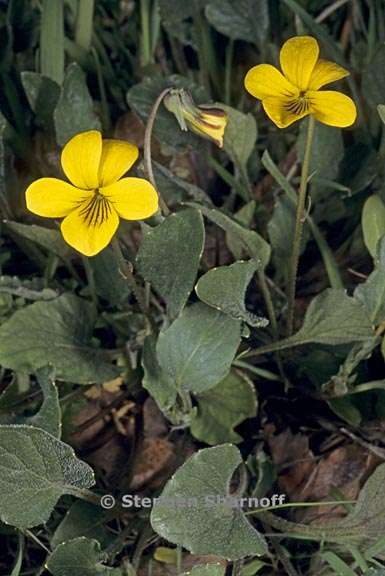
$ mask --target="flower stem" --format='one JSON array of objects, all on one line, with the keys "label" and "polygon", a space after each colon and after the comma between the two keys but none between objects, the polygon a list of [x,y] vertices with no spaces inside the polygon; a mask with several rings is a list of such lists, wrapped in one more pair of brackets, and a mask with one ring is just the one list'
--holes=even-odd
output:
[{"label": "flower stem", "polygon": [[157,188],[152,167],[151,150],[151,140],[153,127],[157,112],[163,99],[170,90],[170,88],[166,88],[160,93],[153,106],[150,112],[145,130],[144,141],[144,160],[146,173],[151,183],[158,192],[159,202],[162,213],[167,216],[171,213],[166,203]]},{"label": "flower stem", "polygon": [[288,307],[287,330],[289,337],[293,332],[295,297],[297,276],[300,253],[302,236],[305,217],[305,208],[307,188],[313,138],[314,134],[315,120],[314,116],[310,115],[309,120],[307,135],[304,158],[302,168],[300,186],[297,202],[297,207],[293,246],[291,258],[288,286]]},{"label": "flower stem", "polygon": [[138,303],[140,310],[149,321],[149,322],[152,327],[152,320],[148,313],[148,309],[145,298],[144,294],[139,285],[138,285],[134,276],[131,264],[125,260],[119,242],[116,238],[113,238],[112,243],[112,247],[117,258],[119,268],[120,272],[126,281],[129,287],[132,291]]}]

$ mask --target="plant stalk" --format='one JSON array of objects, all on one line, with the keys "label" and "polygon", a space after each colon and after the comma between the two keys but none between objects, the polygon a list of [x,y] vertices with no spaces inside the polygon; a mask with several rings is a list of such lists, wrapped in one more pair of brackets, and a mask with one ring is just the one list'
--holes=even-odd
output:
[{"label": "plant stalk", "polygon": [[302,167],[300,186],[297,202],[297,206],[295,227],[293,245],[290,266],[288,286],[288,306],[287,331],[289,336],[293,334],[295,298],[297,277],[303,228],[305,220],[305,208],[307,188],[310,164],[312,146],[315,124],[315,119],[313,115],[310,115],[309,120],[306,143],[304,159]]},{"label": "plant stalk", "polygon": [[151,140],[153,127],[158,109],[163,99],[170,90],[170,88],[166,88],[160,93],[153,106],[150,112],[145,130],[144,141],[144,161],[146,174],[151,183],[158,192],[159,204],[162,212],[166,217],[171,213],[166,203],[157,188],[152,166],[151,149]]}]

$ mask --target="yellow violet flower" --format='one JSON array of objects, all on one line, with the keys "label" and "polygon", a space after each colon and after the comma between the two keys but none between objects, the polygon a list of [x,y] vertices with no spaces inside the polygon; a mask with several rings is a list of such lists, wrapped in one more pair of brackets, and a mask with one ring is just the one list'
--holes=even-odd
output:
[{"label": "yellow violet flower", "polygon": [[186,130],[189,128],[200,136],[213,141],[221,148],[223,147],[223,141],[224,133],[228,120],[228,115],[224,110],[216,106],[204,105],[196,105],[191,96],[185,89],[173,89],[164,97],[164,104],[167,109],[174,114],[182,130]]},{"label": "yellow violet flower", "polygon": [[66,242],[85,256],[94,256],[109,244],[118,227],[120,217],[127,220],[142,220],[156,213],[158,209],[158,194],[148,180],[132,177],[121,178],[138,158],[139,151],[136,146],[125,141],[108,139],[102,140],[100,132],[92,130],[75,135],[64,147],[60,158],[63,170],[71,183],[55,178],[41,178],[33,182],[26,191],[26,202],[28,210],[40,216],[54,218],[64,218],[61,224],[61,231]]},{"label": "yellow violet flower", "polygon": [[338,127],[347,127],[354,123],[357,114],[355,105],[351,98],[337,91],[319,90],[325,85],[347,76],[349,72],[337,64],[319,58],[319,47],[315,38],[308,36],[298,36],[287,40],[282,47],[280,53],[280,63],[283,74],[276,68],[269,64],[260,64],[250,69],[245,78],[245,89],[256,98],[260,99],[267,115],[279,128],[283,128],[310,114],[322,123]]}]

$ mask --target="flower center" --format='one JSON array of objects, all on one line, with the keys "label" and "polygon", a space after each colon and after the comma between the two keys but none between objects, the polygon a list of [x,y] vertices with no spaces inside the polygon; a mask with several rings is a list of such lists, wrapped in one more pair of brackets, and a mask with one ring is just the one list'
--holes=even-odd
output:
[{"label": "flower center", "polygon": [[309,110],[309,101],[306,97],[306,92],[301,91],[298,97],[289,101],[286,105],[286,109],[290,112],[296,115],[301,115]]},{"label": "flower center", "polygon": [[95,190],[94,194],[87,202],[83,204],[82,210],[80,211],[80,215],[83,219],[84,223],[88,226],[96,227],[101,225],[104,221],[106,221],[111,213],[111,207],[109,201],[97,190]]}]

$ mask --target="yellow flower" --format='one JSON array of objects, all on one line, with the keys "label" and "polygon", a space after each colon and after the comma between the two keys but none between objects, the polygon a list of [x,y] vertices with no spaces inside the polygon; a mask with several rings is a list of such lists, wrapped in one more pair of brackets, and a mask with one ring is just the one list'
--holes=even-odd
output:
[{"label": "yellow flower", "polygon": [[102,139],[100,132],[93,130],[77,134],[64,146],[61,156],[62,169],[71,183],[55,178],[41,178],[33,182],[26,191],[26,202],[28,210],[40,216],[54,218],[64,218],[61,224],[61,231],[67,243],[86,256],[93,256],[107,246],[118,228],[120,217],[127,220],[140,220],[150,217],[158,210],[158,196],[153,186],[144,179],[132,177],[121,178],[134,163],[138,156],[138,149],[135,145],[119,140]]},{"label": "yellow flower", "polygon": [[319,58],[319,47],[317,42],[314,38],[307,36],[299,36],[290,39],[284,43],[280,52],[280,63],[283,74],[274,66],[267,64],[261,64],[250,69],[245,78],[245,86],[248,92],[262,101],[263,108],[269,117],[279,128],[283,128],[310,114],[322,123],[339,127],[347,127],[354,123],[357,114],[355,105],[351,98],[337,91],[319,91],[323,86],[347,76],[349,72],[337,64]]},{"label": "yellow flower", "polygon": [[222,109],[216,106],[204,105],[196,105],[191,96],[185,89],[173,89],[164,97],[164,103],[167,109],[174,114],[182,130],[190,129],[199,135],[207,139],[214,141],[220,148],[223,147],[223,141],[224,133],[228,120],[227,113]]}]

